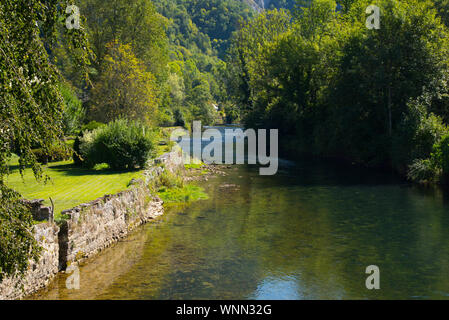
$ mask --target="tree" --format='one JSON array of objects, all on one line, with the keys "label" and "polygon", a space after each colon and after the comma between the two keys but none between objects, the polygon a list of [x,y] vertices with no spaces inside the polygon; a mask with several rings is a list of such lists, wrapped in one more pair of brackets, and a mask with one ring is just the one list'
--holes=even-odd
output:
[{"label": "tree", "polygon": [[[365,26],[365,17],[364,9],[369,5],[369,1],[359,1],[353,4],[347,16],[347,28],[350,32],[342,49],[342,57],[332,97],[335,130],[336,143],[341,151],[365,163],[391,165],[392,152],[395,148],[392,137],[397,134],[405,115],[409,114],[407,102],[421,95],[424,87],[428,86],[436,79],[442,77],[447,67],[447,32],[436,18],[430,2],[411,0],[400,2],[389,0],[383,0],[376,3],[381,9],[381,30],[368,30]],[[407,141],[399,139],[396,143],[402,145]]]},{"label": "tree", "polygon": [[443,23],[447,26],[449,26],[449,0],[433,0],[434,3],[439,15],[441,18]]},{"label": "tree", "polygon": [[189,96],[186,100],[190,107],[194,119],[202,121],[203,125],[212,125],[216,117],[216,110],[214,109],[212,97],[210,93],[209,83],[204,79],[198,81],[194,84]]},{"label": "tree", "polygon": [[63,121],[63,129],[64,133],[68,135],[76,133],[81,127],[85,117],[85,110],[82,105],[82,103],[75,94],[74,89],[70,87],[68,83],[62,83],[59,88],[64,100]]},{"label": "tree", "polygon": [[167,40],[165,32],[166,20],[156,10],[153,4],[150,0],[82,0],[80,9],[82,13],[86,15],[90,40],[92,44],[92,48],[96,56],[94,66],[99,69],[108,53],[107,45],[113,41],[117,40],[121,43],[130,45],[137,58],[143,62],[147,69],[149,71],[158,78],[164,77],[165,69],[167,62]]},{"label": "tree", "polygon": [[[38,145],[47,153],[57,144],[62,145],[62,113],[64,106],[58,86],[59,82],[57,71],[50,62],[44,46],[44,42],[50,45],[55,41],[55,28],[66,19],[65,9],[68,2],[63,1],[23,0],[6,0],[0,2],[0,150],[0,282],[4,277],[24,273],[28,266],[28,259],[37,259],[40,250],[31,232],[33,221],[31,214],[19,201],[20,195],[7,187],[4,181],[9,169],[8,164],[14,148],[20,156],[19,163],[20,170],[24,170],[26,166],[31,166],[37,179],[42,178],[42,170],[32,152],[33,146]],[[88,45],[83,29],[65,30],[69,47],[79,53],[77,62],[85,66],[88,58],[85,49]]]},{"label": "tree", "polygon": [[108,45],[108,54],[105,56],[99,77],[95,83],[91,93],[90,109],[91,115],[95,120],[102,122],[107,122],[121,118],[126,118],[132,120],[140,120],[146,123],[154,123],[156,119],[157,106],[155,77],[151,73],[146,71],[144,64],[133,54],[132,49],[130,45],[122,45],[118,41],[114,41]]},{"label": "tree", "polygon": [[315,0],[308,5],[294,10],[292,20],[281,11],[267,11],[247,23],[234,37],[228,62],[227,86],[234,103],[240,107],[240,115],[246,124],[254,127],[277,128],[292,141],[292,153],[301,151],[313,154],[336,157],[373,166],[387,166],[402,172],[416,159],[429,157],[434,143],[438,142],[446,131],[442,121],[449,118],[448,59],[449,46],[446,27],[441,24],[431,1],[408,0],[404,1],[380,0],[375,2],[381,9],[381,30],[366,29],[366,9],[372,2],[363,0],[347,1],[336,1],[343,5],[342,10],[335,10],[337,2],[330,0]]},{"label": "tree", "polygon": [[260,112],[254,110],[254,99],[258,98],[252,94],[259,91],[253,87],[258,79],[263,79],[264,74],[260,74],[254,70],[259,69],[259,64],[263,63],[262,52],[265,46],[270,43],[279,35],[287,31],[290,26],[291,17],[289,13],[283,10],[273,10],[261,13],[258,17],[245,23],[242,27],[233,37],[231,46],[227,62],[226,88],[231,96],[235,105],[240,106],[242,118],[249,124],[256,126],[262,124],[257,120],[249,120],[253,116],[258,114],[262,116]]}]

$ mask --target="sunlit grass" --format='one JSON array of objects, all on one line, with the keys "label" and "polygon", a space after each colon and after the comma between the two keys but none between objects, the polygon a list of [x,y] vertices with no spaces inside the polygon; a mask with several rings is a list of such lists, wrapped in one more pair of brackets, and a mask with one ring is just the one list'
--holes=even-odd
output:
[{"label": "sunlit grass", "polygon": [[51,180],[46,183],[42,182],[37,182],[31,170],[26,169],[23,180],[17,168],[17,158],[15,157],[11,162],[11,173],[6,179],[6,184],[11,188],[17,191],[26,199],[45,199],[45,205],[50,205],[49,197],[53,199],[55,206],[55,214],[56,218],[60,216],[61,211],[74,207],[80,204],[94,200],[106,194],[114,194],[127,189],[130,181],[134,178],[141,178],[142,171],[113,172],[102,166],[97,166],[95,170],[76,167],[73,165],[73,161],[65,161],[52,163],[44,167],[44,173],[49,176]]},{"label": "sunlit grass", "polygon": [[165,203],[169,203],[174,204],[208,199],[208,195],[205,193],[203,188],[190,184],[179,187],[170,188],[162,187],[158,193],[161,198]]}]

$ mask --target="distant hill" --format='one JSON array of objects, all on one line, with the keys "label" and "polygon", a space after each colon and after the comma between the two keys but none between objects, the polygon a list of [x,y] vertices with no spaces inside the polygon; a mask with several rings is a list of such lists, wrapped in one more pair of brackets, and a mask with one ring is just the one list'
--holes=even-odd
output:
[{"label": "distant hill", "polygon": [[[292,8],[296,0],[152,0],[158,12],[167,19],[167,36],[169,40],[172,73],[178,70],[177,75],[171,75],[176,90],[183,91],[178,88],[184,88],[186,98],[180,103],[183,107],[190,101],[194,101],[198,98],[205,97],[217,104],[227,99],[227,95],[222,89],[218,80],[222,75],[222,70],[232,34],[240,27],[242,23],[256,16],[259,11],[275,8]],[[202,95],[198,94],[198,90],[202,90]],[[199,105],[196,101],[191,105]],[[182,74],[183,80],[178,78]]]}]

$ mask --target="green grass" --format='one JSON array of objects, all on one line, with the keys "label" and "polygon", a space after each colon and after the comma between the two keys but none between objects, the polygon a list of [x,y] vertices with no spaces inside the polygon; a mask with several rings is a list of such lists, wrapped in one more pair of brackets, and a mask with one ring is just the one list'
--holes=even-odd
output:
[{"label": "green grass", "polygon": [[199,169],[205,164],[201,163],[194,163],[192,164],[186,164],[183,166],[187,169]]},{"label": "green grass", "polygon": [[193,201],[202,200],[208,199],[208,195],[205,193],[203,188],[190,184],[179,187],[170,188],[162,187],[158,193],[161,199],[166,203],[172,203],[172,204],[189,202]]},{"label": "green grass", "polygon": [[199,169],[206,165],[205,163],[200,160],[196,158],[191,158],[190,160],[190,164],[184,164],[185,169]]},{"label": "green grass", "polygon": [[122,172],[117,172],[111,171],[102,166],[97,166],[95,170],[81,168],[74,166],[72,161],[55,162],[44,167],[44,173],[52,179],[46,183],[36,181],[31,170],[27,169],[24,174],[23,180],[17,167],[17,157],[14,157],[10,164],[11,173],[6,179],[6,184],[11,188],[19,192],[26,199],[45,199],[45,205],[50,205],[49,197],[52,198],[55,204],[55,218],[60,218],[60,211],[72,208],[80,204],[94,200],[106,194],[115,194],[128,188],[128,184],[132,179],[141,177],[142,171]]}]

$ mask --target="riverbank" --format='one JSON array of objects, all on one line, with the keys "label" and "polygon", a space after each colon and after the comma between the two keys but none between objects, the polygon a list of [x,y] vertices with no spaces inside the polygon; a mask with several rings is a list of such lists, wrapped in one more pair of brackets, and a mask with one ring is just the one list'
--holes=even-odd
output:
[{"label": "riverbank", "polygon": [[113,195],[107,195],[90,202],[62,212],[62,219],[56,224],[53,219],[53,210],[39,202],[33,202],[32,209],[33,217],[37,220],[47,222],[34,225],[33,231],[35,238],[43,249],[40,259],[36,262],[31,262],[28,271],[23,278],[6,278],[0,285],[0,300],[19,299],[47,286],[58,272],[63,270],[69,265],[78,264],[127,236],[138,226],[158,217],[164,213],[163,201],[149,187],[153,181],[166,172],[182,176],[184,170],[182,151],[178,150],[163,155],[155,160],[143,174],[141,180],[135,180],[133,184],[129,189]]}]

